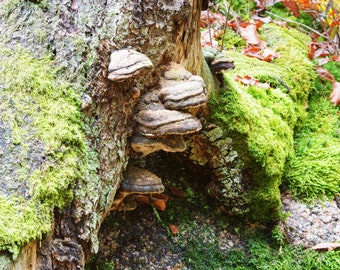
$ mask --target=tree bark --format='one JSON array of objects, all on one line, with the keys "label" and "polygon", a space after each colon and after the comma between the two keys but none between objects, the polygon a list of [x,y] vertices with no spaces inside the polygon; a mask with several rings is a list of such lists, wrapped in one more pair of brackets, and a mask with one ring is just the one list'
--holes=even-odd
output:
[{"label": "tree bark", "polygon": [[[137,88],[142,95],[158,83],[163,67],[172,62],[178,63],[194,74],[202,74],[202,54],[200,44],[199,19],[202,0],[133,1],[50,0],[46,1],[22,1],[16,2],[4,1],[0,30],[1,35],[9,47],[19,44],[29,50],[37,57],[48,54],[52,55],[60,76],[83,94],[83,115],[84,129],[88,142],[89,150],[92,154],[92,168],[88,168],[81,179],[74,185],[74,200],[70,206],[62,209],[55,209],[52,229],[50,233],[43,241],[37,252],[37,256],[19,256],[14,265],[24,264],[34,266],[26,269],[83,269],[86,261],[90,255],[98,250],[97,234],[101,223],[109,212],[116,192],[122,179],[122,173],[125,169],[129,160],[129,139],[132,134],[134,109],[138,101],[133,95],[132,89]],[[139,79],[125,82],[113,82],[107,79],[110,53],[120,49],[131,48],[148,56],[153,64],[152,70]],[[90,100],[88,105],[84,104],[85,99]]]}]

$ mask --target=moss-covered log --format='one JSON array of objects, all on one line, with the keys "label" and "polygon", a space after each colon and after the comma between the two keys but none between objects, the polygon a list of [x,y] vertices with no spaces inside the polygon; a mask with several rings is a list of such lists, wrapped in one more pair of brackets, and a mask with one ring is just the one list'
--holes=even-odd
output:
[{"label": "moss-covered log", "polygon": [[[296,30],[267,24],[260,29],[260,36],[266,41],[267,45],[276,51],[281,56],[270,63],[245,56],[241,52],[231,51],[224,52],[235,64],[235,69],[224,73],[225,86],[219,90],[211,93],[210,106],[211,115],[204,131],[190,138],[189,143],[190,147],[186,153],[187,157],[196,164],[206,167],[211,171],[212,181],[207,188],[208,192],[213,196],[221,200],[227,210],[234,214],[265,222],[278,219],[280,215],[280,192],[279,188],[284,171],[286,161],[294,155],[294,132],[300,125],[306,114],[306,109],[308,102],[308,96],[314,86],[315,75],[314,64],[307,58],[307,45],[309,37]],[[246,75],[254,77],[261,83],[266,83],[269,85],[244,85],[235,81],[233,77]]]}]

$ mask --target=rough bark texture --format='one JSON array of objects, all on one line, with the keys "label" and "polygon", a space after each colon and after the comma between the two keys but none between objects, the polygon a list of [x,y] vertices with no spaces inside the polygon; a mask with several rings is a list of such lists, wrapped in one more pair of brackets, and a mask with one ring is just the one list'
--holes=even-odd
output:
[{"label": "rough bark texture", "polygon": [[[90,254],[97,251],[98,247],[97,233],[102,221],[108,213],[128,161],[129,147],[129,138],[132,134],[133,123],[132,118],[137,101],[131,89],[138,88],[142,94],[157,84],[163,66],[173,61],[181,63],[194,74],[201,73],[202,56],[199,43],[199,17],[202,1],[177,0],[159,1],[154,0],[144,1],[102,1],[80,0],[66,1],[50,0],[46,1],[3,1],[0,23],[0,33],[6,44],[13,46],[18,43],[38,57],[48,54],[52,56],[58,71],[58,75],[72,85],[89,103],[83,111],[84,131],[87,137],[89,146],[88,161],[83,177],[74,185],[74,200],[70,206],[62,209],[56,209],[51,234],[43,240],[37,254],[37,262],[34,255],[23,258],[21,254],[17,260],[17,265],[23,264],[32,265],[25,269],[83,269],[85,262]],[[131,47],[149,57],[153,63],[154,68],[139,78],[125,82],[112,82],[107,79],[107,69],[111,51],[121,49]],[[33,165],[39,168],[39,164]]]}]

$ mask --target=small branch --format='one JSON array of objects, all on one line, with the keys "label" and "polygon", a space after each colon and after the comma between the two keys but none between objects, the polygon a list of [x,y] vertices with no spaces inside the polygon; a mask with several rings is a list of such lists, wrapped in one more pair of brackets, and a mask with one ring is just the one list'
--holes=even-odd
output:
[{"label": "small branch", "polygon": [[212,48],[212,43],[211,28],[209,14],[209,3],[208,5],[207,14],[208,23],[208,27],[210,42]]},{"label": "small branch", "polygon": [[[232,3],[232,0],[230,0],[230,3],[228,7],[227,13],[225,17],[226,17],[226,21],[224,30],[222,38],[221,49],[221,51],[223,51],[224,43],[225,36],[227,27],[228,19]],[[224,3],[227,8],[227,4],[225,0],[224,1]]]},{"label": "small branch", "polygon": [[303,27],[313,32],[326,39],[330,39],[328,37],[314,29],[304,24],[294,21],[286,19],[280,16],[268,11],[265,11],[265,13],[266,13],[273,16],[278,18],[282,20],[287,22],[294,23]]}]

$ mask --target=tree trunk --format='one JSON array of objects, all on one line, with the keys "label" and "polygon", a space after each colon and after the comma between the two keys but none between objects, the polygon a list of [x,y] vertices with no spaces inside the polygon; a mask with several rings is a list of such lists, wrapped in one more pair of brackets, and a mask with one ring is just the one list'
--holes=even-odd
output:
[{"label": "tree trunk", "polygon": [[[98,1],[84,0],[12,1],[8,0],[1,3],[0,34],[6,45],[14,47],[19,44],[38,58],[44,55],[51,55],[59,77],[70,84],[82,98],[82,119],[87,142],[86,164],[82,176],[72,185],[74,197],[70,205],[61,209],[55,207],[53,225],[51,231],[43,240],[36,253],[26,256],[20,255],[14,263],[13,269],[19,269],[23,263],[27,265],[26,269],[83,269],[86,261],[90,255],[98,250],[97,234],[101,223],[110,210],[114,197],[122,179],[122,173],[128,164],[130,150],[129,141],[134,129],[133,114],[139,98],[134,94],[136,89],[141,96],[158,84],[164,67],[173,62],[178,63],[194,74],[202,75],[202,56],[200,44],[199,19],[202,1],[177,0],[161,1],[154,0],[144,1]],[[107,78],[111,51],[130,48],[145,55],[152,61],[153,67],[141,77],[123,81],[111,81]],[[32,166],[36,169],[42,169],[42,163]]]}]

